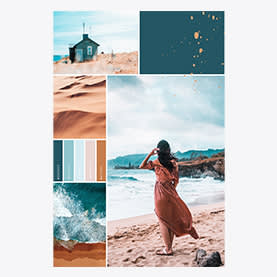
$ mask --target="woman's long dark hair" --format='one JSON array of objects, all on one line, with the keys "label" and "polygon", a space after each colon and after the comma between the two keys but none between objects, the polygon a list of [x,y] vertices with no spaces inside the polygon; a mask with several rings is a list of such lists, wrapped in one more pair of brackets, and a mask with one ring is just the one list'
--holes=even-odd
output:
[{"label": "woman's long dark hair", "polygon": [[164,140],[162,140],[158,143],[157,148],[159,148],[158,155],[158,159],[161,164],[171,172],[172,172],[174,166],[173,165],[172,160],[177,160],[171,153],[170,146],[168,142]]}]

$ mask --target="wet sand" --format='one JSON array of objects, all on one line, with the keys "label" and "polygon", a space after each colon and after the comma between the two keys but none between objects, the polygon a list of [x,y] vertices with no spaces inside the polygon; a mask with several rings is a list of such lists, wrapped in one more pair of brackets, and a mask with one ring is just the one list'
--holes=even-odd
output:
[{"label": "wet sand", "polygon": [[71,247],[64,246],[56,243],[54,246],[54,266],[57,267],[106,267],[106,243],[78,243]]}]

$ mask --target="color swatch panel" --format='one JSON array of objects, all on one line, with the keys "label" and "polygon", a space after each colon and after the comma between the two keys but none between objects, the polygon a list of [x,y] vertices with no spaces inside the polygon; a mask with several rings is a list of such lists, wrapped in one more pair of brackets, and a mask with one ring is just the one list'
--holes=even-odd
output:
[{"label": "color swatch panel", "polygon": [[87,181],[92,182],[96,182],[100,181],[102,182],[106,180],[106,140],[101,140],[88,139],[86,140],[54,140],[53,149],[54,162],[53,179],[55,181],[79,181],[83,182]]}]

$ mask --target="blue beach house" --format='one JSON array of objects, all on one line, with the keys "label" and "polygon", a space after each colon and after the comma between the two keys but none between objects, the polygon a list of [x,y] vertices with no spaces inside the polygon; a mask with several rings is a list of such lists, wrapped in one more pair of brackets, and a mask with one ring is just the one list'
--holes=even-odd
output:
[{"label": "blue beach house", "polygon": [[69,57],[71,61],[71,63],[76,62],[80,62],[92,60],[94,56],[96,56],[98,53],[98,46],[100,46],[100,45],[88,37],[88,34],[83,34],[83,39],[72,47],[69,47]]}]

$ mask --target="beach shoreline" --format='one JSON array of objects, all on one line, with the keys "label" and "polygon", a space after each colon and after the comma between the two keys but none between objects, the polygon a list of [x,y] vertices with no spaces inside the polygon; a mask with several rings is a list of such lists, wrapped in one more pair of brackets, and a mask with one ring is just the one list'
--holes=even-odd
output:
[{"label": "beach shoreline", "polygon": [[220,253],[224,265],[224,226],[225,228],[224,217],[225,213],[224,202],[212,203],[214,204],[191,206],[189,207],[193,217],[193,224],[200,236],[200,240],[194,240],[190,235],[179,237],[174,239],[173,248],[174,256],[156,256],[155,251],[164,247],[160,233],[157,219],[154,213],[145,215],[121,219],[109,221],[107,223],[108,253],[108,266],[124,267],[133,266],[167,266],[171,267],[188,266],[197,266],[196,262],[194,261],[197,249],[202,249],[206,250],[208,254],[215,251]]},{"label": "beach shoreline", "polygon": [[106,267],[106,242],[90,243],[84,243],[72,241],[58,241],[54,241],[53,262],[54,267]]}]

